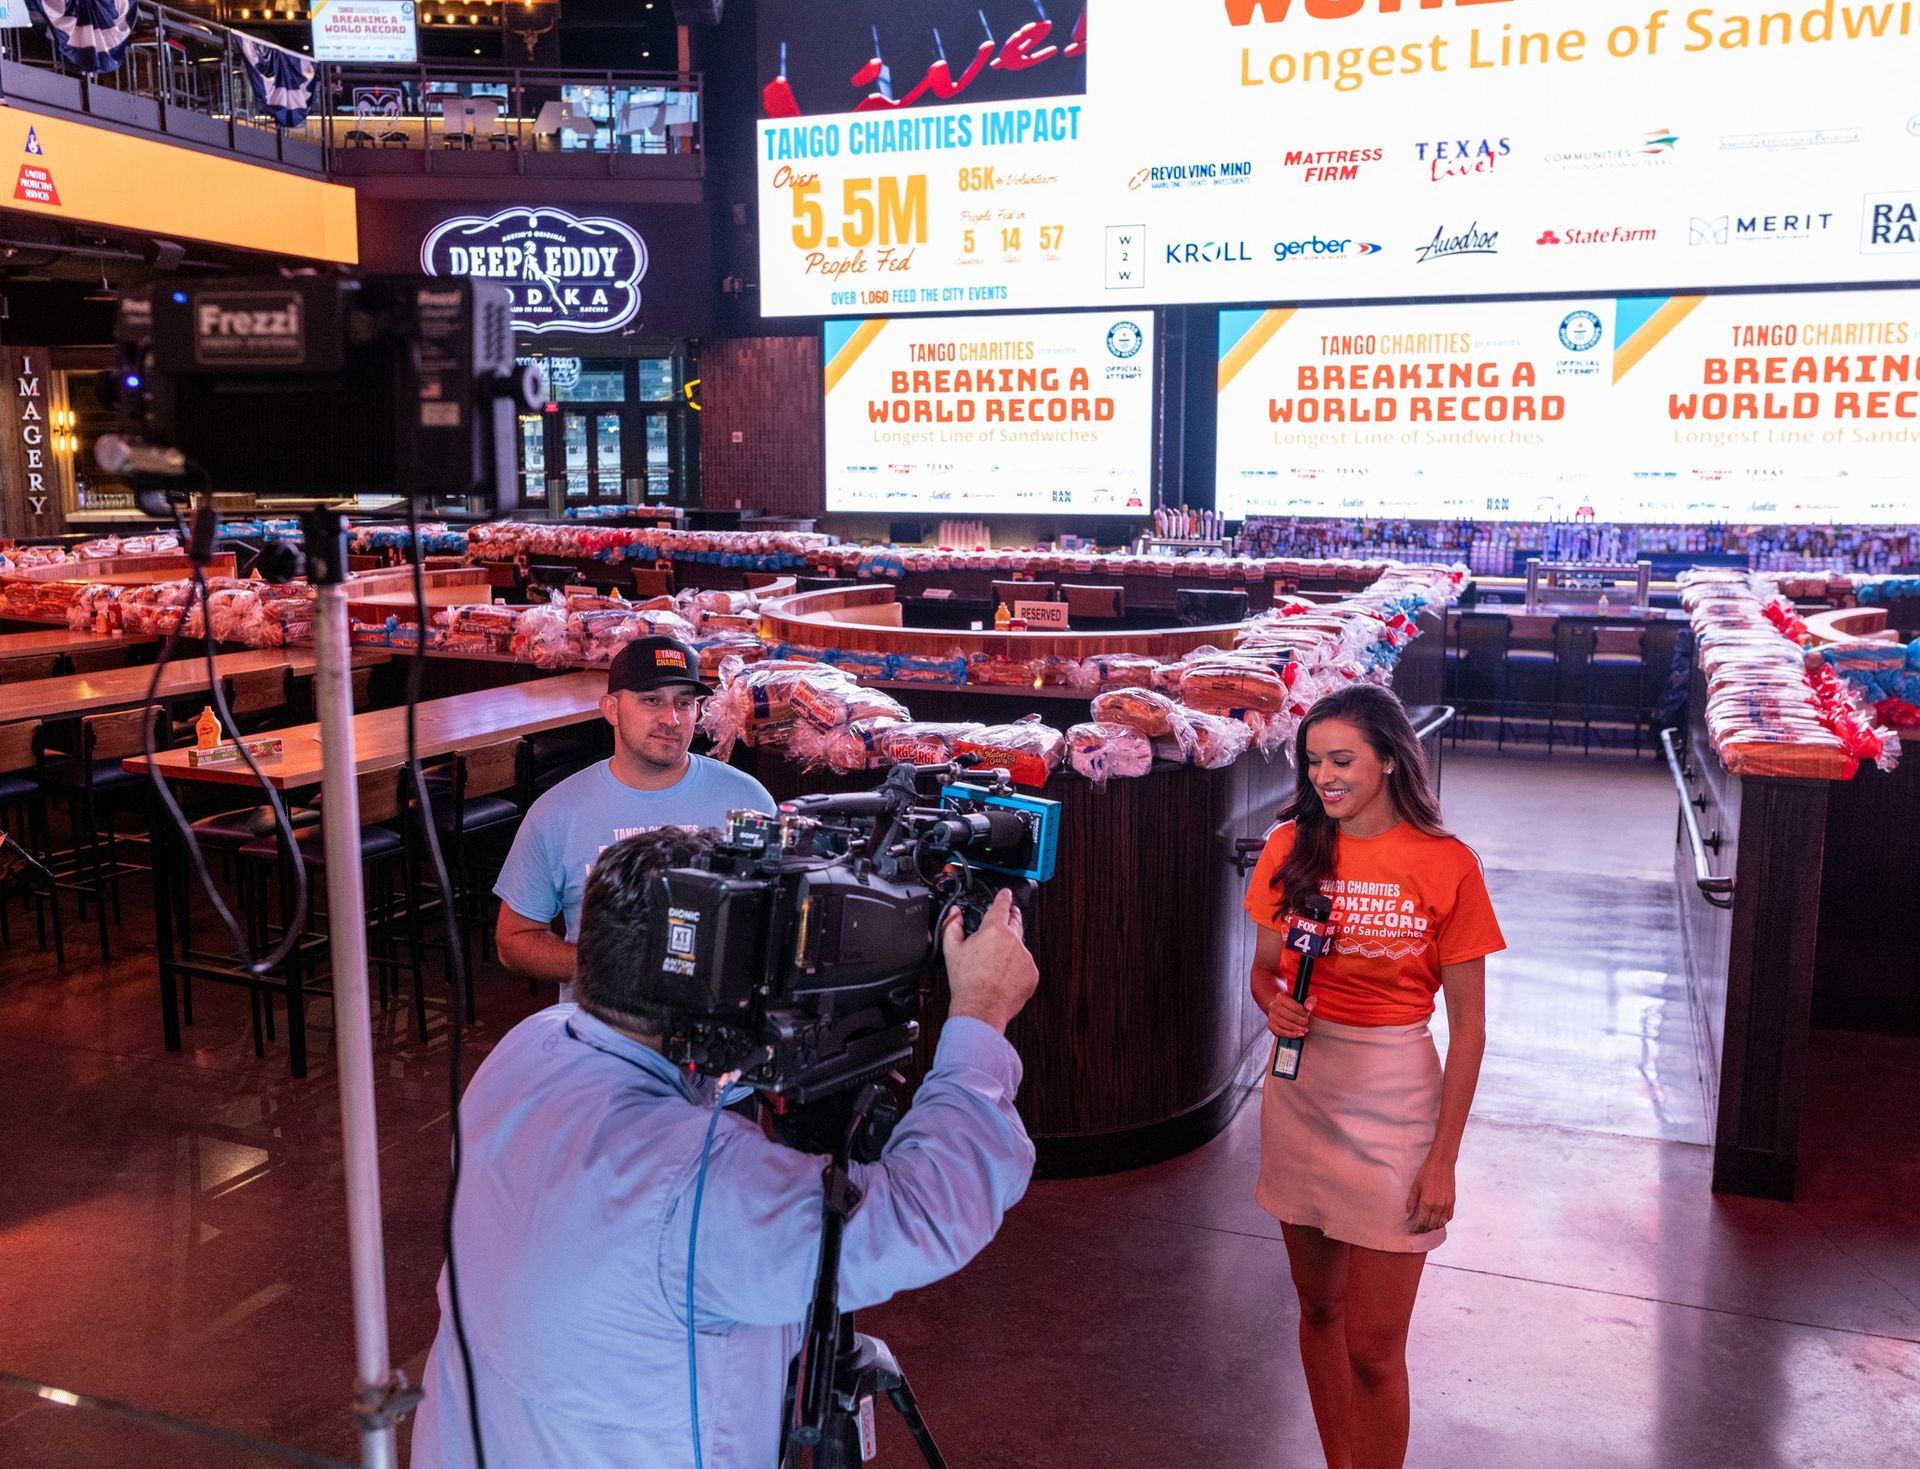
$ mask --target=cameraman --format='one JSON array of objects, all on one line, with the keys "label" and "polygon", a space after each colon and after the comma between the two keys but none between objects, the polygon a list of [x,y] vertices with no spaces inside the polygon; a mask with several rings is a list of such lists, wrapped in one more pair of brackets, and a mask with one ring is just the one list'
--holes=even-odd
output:
[{"label": "cameraman", "polygon": [[[454,1228],[464,1319],[488,1464],[495,1469],[682,1469],[693,1464],[686,1319],[690,1219],[715,1099],[711,1082],[693,1077],[660,1054],[661,1014],[646,1001],[637,964],[662,924],[660,873],[690,864],[711,847],[712,836],[667,828],[615,842],[595,862],[581,913],[576,999],[521,1021],[481,1065],[461,1104],[465,1154]],[[853,1169],[864,1199],[845,1227],[840,1305],[854,1310],[955,1273],[987,1244],[1029,1180],[1035,1154],[1013,1105],[1022,1066],[1001,1032],[1032,995],[1038,977],[1009,894],[999,894],[974,936],[963,937],[956,912],[941,935],[952,1001],[933,1066],[877,1164]],[[721,1112],[704,1179],[694,1291],[702,1453],[711,1469],[769,1469],[778,1462],[783,1392],[812,1292],[822,1218],[821,1159],[777,1145],[739,1114]],[[442,1322],[427,1363],[412,1446],[416,1469],[472,1465],[467,1390],[441,1275]]]}]

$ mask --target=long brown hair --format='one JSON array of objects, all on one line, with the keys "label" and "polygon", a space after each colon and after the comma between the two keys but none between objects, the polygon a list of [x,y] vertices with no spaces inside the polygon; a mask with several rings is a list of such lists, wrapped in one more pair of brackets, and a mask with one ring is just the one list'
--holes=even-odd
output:
[{"label": "long brown hair", "polygon": [[1294,822],[1294,845],[1272,879],[1273,890],[1284,895],[1288,909],[1298,912],[1334,873],[1339,825],[1329,816],[1308,775],[1307,737],[1312,728],[1331,719],[1354,725],[1381,762],[1391,761],[1394,767],[1386,776],[1387,793],[1399,818],[1427,836],[1447,837],[1421,745],[1401,701],[1391,691],[1375,685],[1356,684],[1317,700],[1300,724],[1295,739],[1294,759],[1297,784],[1294,795],[1277,814],[1278,822]]}]

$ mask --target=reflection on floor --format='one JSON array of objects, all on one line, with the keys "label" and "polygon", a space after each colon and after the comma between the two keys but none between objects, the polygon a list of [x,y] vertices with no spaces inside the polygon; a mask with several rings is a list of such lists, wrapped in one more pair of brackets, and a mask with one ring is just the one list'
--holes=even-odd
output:
[{"label": "reflection on floor", "polygon": [[[1916,1044],[1840,1035],[1817,1036],[1802,1196],[1794,1206],[1713,1197],[1663,879],[1674,814],[1649,761],[1470,753],[1447,756],[1447,819],[1483,853],[1513,952],[1493,965],[1493,1058],[1461,1167],[1461,1217],[1428,1271],[1412,1343],[1416,1404],[1412,1465],[1490,1469],[1893,1465],[1910,1461],[1920,1425],[1920,1253],[1911,1200],[1920,1196],[1920,1149],[1894,1120],[1909,1106]],[[162,1051],[150,956],[135,951],[102,970],[72,925],[73,966],[63,975],[19,936],[0,962],[0,1369],[350,1459],[351,1346],[328,1006],[313,1006],[315,1076],[289,1082],[282,1048],[253,1058],[242,995],[201,985],[187,1053]],[[1277,1226],[1251,1203],[1258,1111],[1247,1107],[1209,1147],[1165,1165],[1115,1177],[1035,1185],[994,1245],[959,1277],[861,1316],[899,1352],[948,1455],[962,1469],[1317,1464]],[[416,1375],[431,1333],[446,1136],[445,1029],[419,1048],[398,1009],[376,1019],[393,1355]],[[0,1465],[227,1468],[266,1459],[180,1443],[0,1392]],[[487,973],[472,1060],[533,1004],[522,984]],[[901,1431],[882,1420],[883,1465],[917,1463]],[[130,948],[145,920],[130,907],[123,932]]]}]

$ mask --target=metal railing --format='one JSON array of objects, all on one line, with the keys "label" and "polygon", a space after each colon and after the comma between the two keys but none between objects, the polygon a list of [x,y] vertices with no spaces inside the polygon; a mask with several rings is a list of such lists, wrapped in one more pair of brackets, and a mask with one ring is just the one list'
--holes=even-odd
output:
[{"label": "metal railing", "polygon": [[445,170],[473,173],[526,172],[699,175],[704,155],[704,107],[700,75],[660,71],[573,70],[437,63],[401,66],[319,65],[305,125],[288,129],[260,111],[232,28],[150,0],[135,0],[133,38],[118,70],[84,75],[64,63],[43,33],[27,27],[0,31],[0,95],[287,164],[311,172],[373,173]]},{"label": "metal railing", "polygon": [[[643,71],[556,69],[434,63],[402,67],[325,66],[324,132],[330,169],[348,173],[432,170],[436,165],[464,172],[525,171],[528,167],[565,169],[569,161],[594,171],[623,172],[622,162],[633,161],[637,173],[659,171],[637,160],[680,160],[696,174],[704,151],[702,80],[697,74]],[[382,154],[414,154],[404,162],[383,162]]]},{"label": "metal railing", "polygon": [[1724,841],[1717,827],[1710,835],[1703,837],[1697,814],[1709,804],[1704,796],[1696,796],[1689,786],[1686,766],[1676,744],[1676,730],[1669,728],[1661,731],[1660,741],[1670,773],[1680,799],[1680,817],[1690,846],[1697,886],[1705,901],[1716,908],[1730,909],[1733,905],[1736,882],[1732,875],[1721,876],[1713,873],[1709,850],[1717,856]]}]

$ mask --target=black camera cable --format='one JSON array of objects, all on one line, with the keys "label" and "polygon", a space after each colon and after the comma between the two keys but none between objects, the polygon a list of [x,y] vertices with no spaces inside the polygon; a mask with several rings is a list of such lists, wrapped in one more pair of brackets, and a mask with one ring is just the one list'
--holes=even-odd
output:
[{"label": "black camera cable", "polygon": [[[416,635],[407,675],[405,724],[407,768],[417,807],[417,819],[439,894],[449,993],[449,1067],[448,1074],[451,1156],[442,1223],[450,1310],[466,1392],[468,1419],[476,1469],[487,1469],[472,1355],[465,1327],[455,1245],[455,1212],[463,1161],[463,1137],[460,1112],[463,1083],[463,1035],[465,1019],[470,1014],[469,983],[451,883],[440,842],[418,749],[416,714],[422,689],[429,624],[417,506],[409,495],[407,517],[410,564],[416,616]],[[417,901],[417,891],[409,891],[409,903]]]},{"label": "black camera cable", "polygon": [[[142,709],[142,740],[151,784],[186,848],[193,874],[220,920],[247,972],[260,978],[282,964],[301,940],[307,912],[308,886],[303,863],[292,862],[292,906],[281,941],[266,955],[257,957],[212,876],[193,829],[157,764],[156,717],[160,711],[158,688],[197,604],[202,612],[202,638],[210,700],[224,729],[232,731],[240,758],[261,789],[272,812],[276,828],[292,851],[297,835],[279,792],[266,780],[236,726],[217,672],[217,649],[204,567],[211,554],[215,517],[210,498],[202,499],[190,531],[170,493],[167,501],[182,547],[190,560],[190,583],[187,601],[161,643]],[[203,489],[207,487],[204,474],[188,465]]]}]

